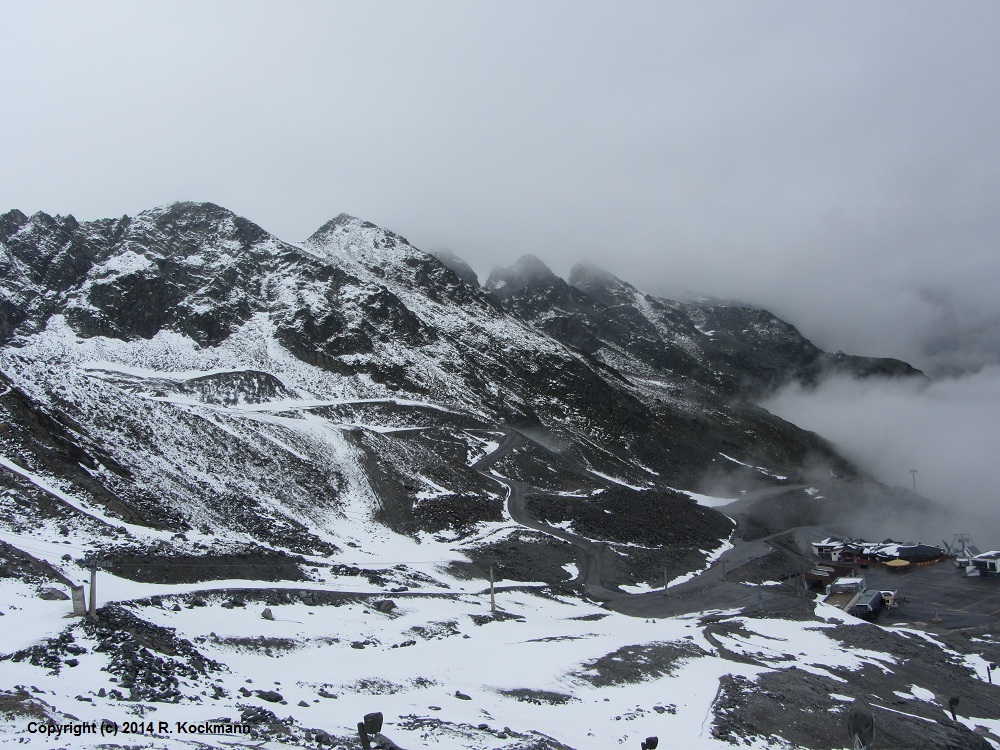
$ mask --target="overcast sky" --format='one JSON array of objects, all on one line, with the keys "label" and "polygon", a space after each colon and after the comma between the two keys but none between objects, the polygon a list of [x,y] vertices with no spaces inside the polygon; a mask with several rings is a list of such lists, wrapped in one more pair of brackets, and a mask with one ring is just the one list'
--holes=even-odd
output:
[{"label": "overcast sky", "polygon": [[687,290],[762,304],[789,318],[824,348],[902,357],[929,369],[955,365],[971,370],[998,359],[996,280],[1000,275],[1000,3],[892,2],[478,3],[456,2],[1,2],[0,57],[4,78],[0,206],[94,218],[115,216],[182,199],[211,200],[250,218],[286,240],[302,239],[333,215],[346,211],[389,227],[425,249],[449,248],[481,272],[531,252],[565,274],[576,260],[591,259],[651,291]]},{"label": "overcast sky", "polygon": [[[961,426],[951,441],[979,448],[977,492],[988,484],[1000,441],[975,404],[995,404],[1000,339],[1000,2],[959,2],[502,2],[29,2],[0,0],[0,67],[2,74],[0,208],[76,215],[81,220],[130,214],[176,200],[205,200],[224,205],[287,240],[301,240],[338,212],[352,213],[399,232],[424,250],[450,249],[484,274],[524,253],[534,253],[564,275],[576,260],[594,261],[650,292],[687,291],[752,302],[773,309],[827,350],[903,358],[933,374],[960,373],[952,389],[903,393],[895,411],[861,410],[850,429],[884,434],[880,419],[895,421],[932,453],[942,413]],[[793,392],[773,407],[828,435],[843,425],[843,405],[884,398],[827,393],[833,414]],[[911,407],[919,413],[914,426],[893,417]],[[890,472],[904,472],[918,459],[904,455]],[[921,478],[932,484],[933,469],[923,464]]]}]

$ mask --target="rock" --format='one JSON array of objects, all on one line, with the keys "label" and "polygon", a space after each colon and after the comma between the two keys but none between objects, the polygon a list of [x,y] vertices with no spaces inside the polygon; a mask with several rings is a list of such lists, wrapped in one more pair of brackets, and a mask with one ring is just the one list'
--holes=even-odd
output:
[{"label": "rock", "polygon": [[265,608],[261,614],[262,618],[273,621],[275,619],[273,614],[270,608]]},{"label": "rock", "polygon": [[282,695],[275,691],[256,690],[256,695],[263,700],[274,703],[279,703],[284,700]]},{"label": "rock", "polygon": [[107,693],[106,689],[102,687],[102,688],[99,689],[98,694],[97,692],[98,697],[103,698],[107,697]]},{"label": "rock", "polygon": [[39,590],[38,597],[44,600],[56,601],[57,600],[68,600],[71,598],[66,593],[56,588],[49,587]]},{"label": "rock", "polygon": [[374,609],[386,614],[397,608],[397,606],[395,602],[389,599],[376,602],[372,605]]},{"label": "rock", "polygon": [[73,667],[78,666],[79,662],[79,660],[75,658],[69,658],[71,659],[66,659],[64,663],[69,667]]},{"label": "rock", "polygon": [[463,700],[472,700],[472,698],[460,691],[456,690],[454,697]]},{"label": "rock", "polygon": [[308,703],[304,700],[300,700],[297,705],[301,707],[310,707],[310,704]]},{"label": "rock", "polygon": [[239,693],[244,697],[248,697],[252,694],[250,690],[243,686],[242,685],[239,689]]},{"label": "rock", "polygon": [[365,644],[359,641],[355,641],[351,643],[351,647],[355,649],[363,649],[365,648]]},{"label": "rock", "polygon": [[338,697],[336,694],[327,692],[325,688],[321,688],[318,693],[321,697],[329,699],[335,699]]},{"label": "rock", "polygon": [[183,610],[179,604],[180,603],[175,603],[173,607],[170,609],[175,612],[179,612]]}]

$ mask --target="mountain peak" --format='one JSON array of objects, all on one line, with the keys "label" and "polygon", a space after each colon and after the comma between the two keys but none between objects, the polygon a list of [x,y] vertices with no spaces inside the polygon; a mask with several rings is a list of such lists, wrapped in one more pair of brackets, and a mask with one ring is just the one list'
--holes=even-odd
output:
[{"label": "mountain peak", "polygon": [[541,277],[553,276],[555,275],[545,263],[535,256],[530,254],[525,254],[520,257],[512,267],[512,270],[520,276]]},{"label": "mountain peak", "polygon": [[480,287],[478,276],[469,264],[449,250],[445,249],[440,249],[432,252],[432,253],[441,263],[451,270],[464,282],[475,289]]},{"label": "mountain peak", "polygon": [[0,216],[0,238],[5,240],[21,228],[29,219],[24,213],[17,209],[13,209]]},{"label": "mountain peak", "polygon": [[341,213],[325,223],[306,240],[307,244],[318,245],[326,244],[335,233],[348,231],[365,230],[374,231],[393,241],[405,245],[411,244],[406,238],[371,222],[347,213]]},{"label": "mountain peak", "polygon": [[631,304],[638,292],[632,285],[622,280],[600,267],[591,263],[577,263],[571,270],[569,281],[570,285],[582,291],[596,300],[607,306],[613,306],[617,304]]},{"label": "mountain peak", "polygon": [[561,281],[544,262],[533,255],[524,254],[514,264],[508,267],[494,267],[485,285],[488,288],[499,288],[508,284],[512,284],[518,287],[533,286],[538,282],[550,284],[557,280]]},{"label": "mountain peak", "polygon": [[176,201],[143,211],[140,215],[171,220],[175,220],[183,218],[206,217],[224,218],[235,217],[235,213],[221,206],[210,202],[188,201]]},{"label": "mountain peak", "polygon": [[136,218],[140,226],[144,224],[155,232],[174,242],[181,240],[198,245],[207,242],[234,240],[244,248],[264,242],[272,238],[270,234],[258,225],[226,208],[210,202],[179,201],[141,212]]},{"label": "mountain peak", "polygon": [[349,226],[353,224],[359,224],[363,223],[361,219],[349,213],[343,212],[326,222],[314,232],[313,237],[322,233],[327,233],[337,228]]}]

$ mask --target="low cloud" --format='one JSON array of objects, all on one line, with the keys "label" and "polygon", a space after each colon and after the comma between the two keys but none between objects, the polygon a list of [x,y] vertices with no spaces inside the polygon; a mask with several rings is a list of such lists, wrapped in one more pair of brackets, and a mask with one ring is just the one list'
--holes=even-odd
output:
[{"label": "low cloud", "polygon": [[997,505],[998,426],[1000,422],[1000,367],[994,366],[976,373],[924,383],[890,380],[858,380],[831,376],[813,391],[797,385],[789,386],[761,405],[771,412],[835,443],[847,457],[883,483],[912,489],[914,468],[917,492],[954,513],[955,523],[973,523],[978,517],[988,524],[974,528],[941,529],[940,533],[948,538],[955,532],[971,532],[980,546],[1000,547],[1000,510]]}]

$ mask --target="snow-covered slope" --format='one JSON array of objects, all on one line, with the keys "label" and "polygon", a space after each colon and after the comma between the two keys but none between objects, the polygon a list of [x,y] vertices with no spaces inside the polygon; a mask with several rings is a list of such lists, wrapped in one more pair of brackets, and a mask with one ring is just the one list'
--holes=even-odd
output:
[{"label": "snow-covered slope", "polygon": [[[847,478],[858,474],[830,445],[750,403],[762,385],[814,372],[823,355],[786,324],[761,311],[687,306],[649,297],[605,273],[580,270],[567,284],[530,259],[480,287],[453,258],[447,265],[387,230],[342,214],[302,243],[285,242],[217,205],[181,203],[118,219],[92,222],[12,211],[0,218],[0,506],[0,685],[25,685],[28,692],[0,695],[0,708],[14,706],[8,737],[21,736],[24,716],[169,717],[169,722],[250,715],[259,735],[301,744],[354,725],[368,707],[396,712],[403,747],[582,747],[673,733],[700,747],[717,744],[720,675],[731,673],[733,694],[762,673],[711,642],[695,616],[653,624],[596,609],[582,597],[616,608],[667,579],[697,587],[712,563],[733,549],[737,527],[718,512],[683,495],[709,482],[754,490],[797,486],[819,465]],[[40,590],[87,583],[91,562],[99,566],[101,612],[96,621],[65,623],[66,602],[37,600]],[[491,573],[505,585],[509,617],[483,617],[483,590]],[[466,667],[483,652],[514,655],[474,673]],[[632,659],[652,667],[606,678],[604,669]],[[189,737],[160,735],[161,746],[188,746]],[[336,707],[334,720],[312,716],[328,700]],[[281,691],[280,712],[257,691]],[[645,698],[648,682],[669,697]],[[696,686],[685,700],[676,697],[680,684]]]}]

